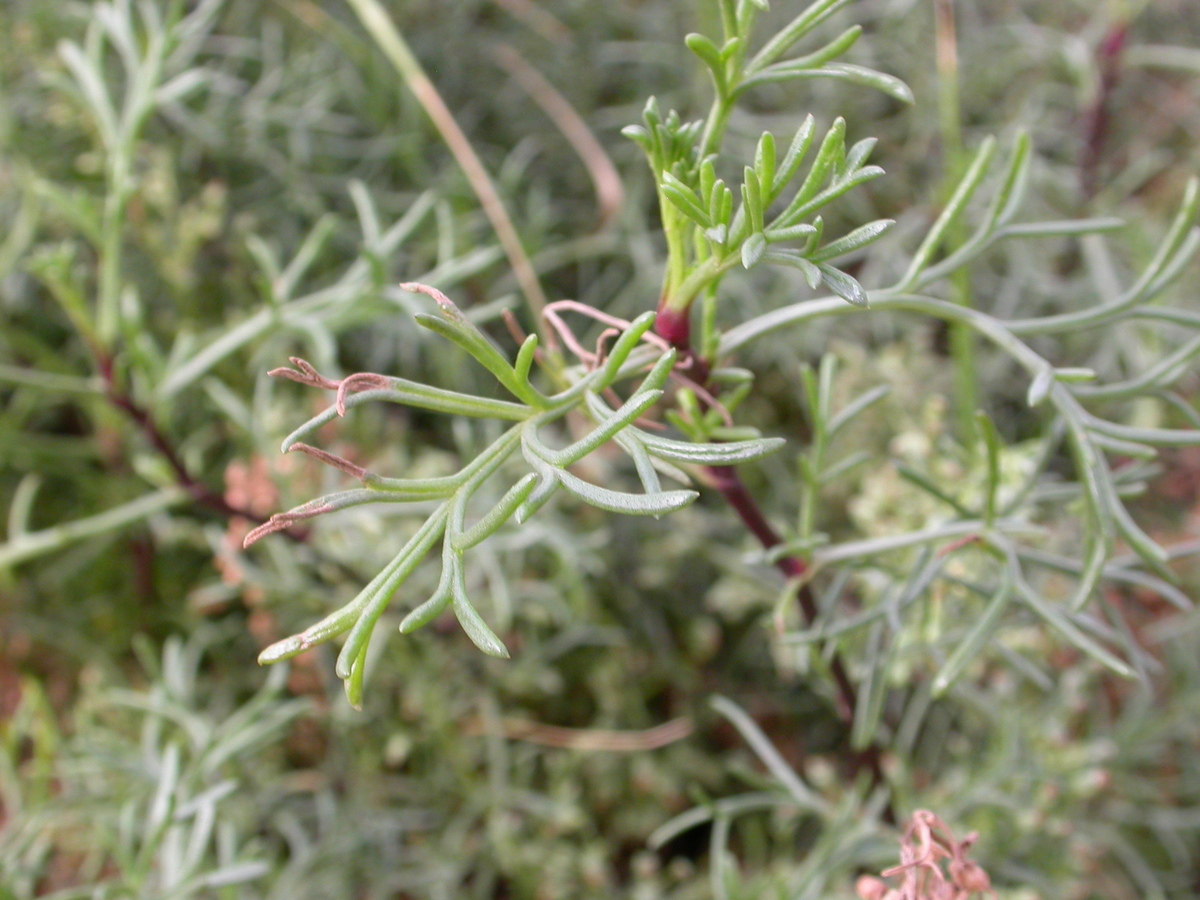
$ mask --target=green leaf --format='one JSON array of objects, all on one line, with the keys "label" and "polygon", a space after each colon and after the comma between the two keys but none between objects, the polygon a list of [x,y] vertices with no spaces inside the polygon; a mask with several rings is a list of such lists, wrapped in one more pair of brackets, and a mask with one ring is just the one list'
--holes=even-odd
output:
[{"label": "green leaf", "polygon": [[[347,606],[357,608],[357,617],[335,662],[335,673],[344,680],[352,675],[355,662],[365,650],[376,625],[398,589],[409,577],[445,532],[451,503],[442,504],[406,543],[398,555],[361,591],[359,596]],[[447,568],[454,569],[447,561],[454,562],[452,554],[444,547],[443,554],[443,577]]]},{"label": "green leaf", "polygon": [[450,581],[451,575],[444,562],[442,576],[438,586],[431,597],[409,612],[400,623],[399,630],[401,634],[408,634],[427,625],[439,616],[450,605],[451,599]]},{"label": "green leaf", "polygon": [[526,499],[518,507],[514,514],[514,520],[519,524],[529,520],[540,508],[546,504],[558,488],[559,483],[547,466],[545,475],[539,470],[534,489]]},{"label": "green leaf", "polygon": [[726,40],[720,49],[720,56],[723,62],[727,62],[732,59],[742,48],[744,41],[742,37],[738,35],[733,35]]},{"label": "green leaf", "polygon": [[662,395],[662,390],[650,390],[637,393],[608,417],[596,428],[583,438],[560,451],[552,451],[542,456],[546,461],[557,467],[564,467],[575,463],[607,442],[617,433],[628,426],[656,403]]},{"label": "green leaf", "polygon": [[981,410],[975,412],[975,421],[985,447],[987,468],[984,498],[983,519],[990,529],[994,524],[996,515],[997,498],[1001,476],[1000,467],[1002,448],[1001,438],[989,416]]},{"label": "green leaf", "polygon": [[60,550],[80,540],[116,532],[187,501],[190,494],[182,488],[170,487],[148,494],[95,515],[73,520],[37,531],[20,534],[0,545],[0,570],[37,557]]},{"label": "green leaf", "polygon": [[761,233],[764,229],[765,201],[761,193],[759,180],[753,168],[746,166],[744,170],[744,180],[741,188],[743,205],[751,233]]},{"label": "green leaf", "polygon": [[368,643],[364,642],[358,653],[352,661],[350,671],[344,681],[344,689],[348,704],[357,711],[362,711],[366,659],[368,647]]},{"label": "green leaf", "polygon": [[1008,224],[1022,204],[1026,192],[1031,156],[1031,142],[1027,132],[1022,131],[1015,140],[1008,168],[1003,181],[992,202],[984,221],[987,230]]},{"label": "green leaf", "polygon": [[918,278],[942,243],[950,228],[960,217],[982,182],[995,152],[995,139],[988,137],[980,146],[946,206],[914,255],[907,271],[898,284],[897,290],[904,290],[916,283]]},{"label": "green leaf", "polygon": [[[94,246],[102,243],[104,234],[102,202],[90,192],[82,190],[71,190],[48,179],[22,173],[31,180],[34,195],[40,200],[44,201],[73,228],[79,230]],[[70,244],[61,244],[53,249],[46,249],[34,254],[27,265],[39,270],[51,260],[62,262],[64,256],[74,257],[75,247]]]},{"label": "green leaf", "polygon": [[[395,388],[362,391],[345,396],[344,407],[348,410],[361,404],[375,401],[390,402],[455,415],[498,419],[517,422],[527,420],[533,411],[528,407],[503,401],[449,391],[397,378],[389,380]],[[286,453],[303,438],[339,417],[337,406],[332,405],[294,430],[282,441],[281,452]]]},{"label": "green leaf", "polygon": [[802,808],[823,813],[827,810],[827,803],[803,782],[792,767],[775,748],[753,718],[731,701],[721,695],[714,695],[708,703],[714,710],[729,720],[771,774],[787,792],[791,800]]},{"label": "green leaf", "polygon": [[753,268],[762,258],[767,248],[767,241],[763,233],[759,232],[751,235],[743,244],[741,250],[742,265],[747,269]]},{"label": "green leaf", "polygon": [[859,451],[843,458],[833,465],[823,470],[819,475],[818,482],[823,485],[831,483],[841,478],[856,467],[869,461],[873,458],[872,454],[866,451]]},{"label": "green leaf", "polygon": [[913,104],[915,99],[908,85],[899,78],[865,67],[843,63],[829,63],[816,69],[788,62],[770,67],[743,81],[738,88],[739,93],[756,85],[797,79],[818,78],[830,78],[872,88],[888,95],[906,104]]},{"label": "green leaf", "polygon": [[804,237],[806,238],[817,233],[817,227],[812,224],[800,224],[782,228],[772,227],[765,230],[764,235],[769,243],[774,243],[794,240]]},{"label": "green leaf", "polygon": [[514,366],[514,371],[518,379],[522,384],[530,386],[530,373],[535,360],[539,342],[538,334],[530,334],[523,342],[518,352]]},{"label": "green leaf", "polygon": [[815,133],[815,118],[809,113],[798,129],[783,159],[778,166],[772,189],[772,196],[778,196],[786,185],[794,177],[810,147]]},{"label": "green leaf", "polygon": [[668,491],[655,494],[637,494],[615,491],[590,484],[563,470],[555,470],[555,477],[565,489],[586,503],[606,511],[631,515],[647,515],[657,517],[677,510],[693,502],[699,495],[694,491]]},{"label": "green leaf", "polygon": [[1060,220],[1014,224],[1003,227],[998,235],[1008,238],[1068,237],[1116,231],[1127,226],[1125,220],[1113,217],[1076,220]]},{"label": "green leaf", "polygon": [[[662,490],[655,461],[648,453],[643,445],[632,436],[624,432],[616,434],[614,440],[633,460],[640,481],[646,494],[656,494]],[[659,466],[683,484],[691,483],[684,472],[659,460]]]},{"label": "green leaf", "polygon": [[86,339],[98,344],[99,337],[96,333],[91,306],[77,275],[76,260],[76,245],[63,243],[51,249],[34,254],[26,264],[29,271],[41,280],[48,289],[50,295],[60,306],[76,330]]},{"label": "green leaf", "polygon": [[823,282],[837,295],[852,305],[864,308],[868,306],[867,294],[857,280],[843,272],[824,263],[819,263],[816,267],[820,270]]},{"label": "green leaf", "polygon": [[831,438],[863,411],[890,393],[891,388],[886,385],[879,385],[859,396],[826,421],[826,433]]},{"label": "green leaf", "polygon": [[596,391],[600,391],[612,384],[620,373],[621,367],[645,334],[653,327],[655,320],[655,312],[649,311],[639,315],[619,337],[611,349],[598,378],[592,389]]},{"label": "green leaf", "polygon": [[737,11],[737,18],[739,26],[743,33],[747,32],[753,20],[753,16],[759,11],[769,11],[769,4],[768,0],[739,0]]},{"label": "green leaf", "polygon": [[[1137,296],[1149,296],[1166,285],[1171,279],[1163,277],[1164,273],[1176,268],[1175,261],[1179,259],[1189,259],[1195,249],[1187,250],[1189,238],[1195,238],[1194,224],[1200,212],[1200,178],[1193,177],[1188,181],[1179,209],[1168,230],[1159,244],[1154,257],[1135,286],[1130,292]],[[1156,283],[1158,288],[1152,288]]]},{"label": "green leaf", "polygon": [[819,263],[851,253],[864,247],[876,240],[894,225],[894,220],[886,219],[872,222],[856,229],[847,235],[824,246],[810,257],[814,263]]},{"label": "green leaf", "polygon": [[877,144],[876,138],[866,138],[857,142],[847,151],[844,162],[838,173],[838,179],[841,180],[850,176],[861,170]]},{"label": "green leaf", "polygon": [[1153,571],[1168,582],[1177,580],[1177,576],[1167,567],[1168,553],[1136,523],[1124,505],[1125,504],[1117,502],[1113,511],[1118,534],[1124,539],[1143,562]]},{"label": "green leaf", "polygon": [[[1098,377],[1098,373],[1093,369],[1085,367],[1060,367],[1055,370],[1055,380],[1065,383],[1076,383],[1093,381]],[[1197,350],[1200,350],[1200,342],[1195,345]]]},{"label": "green leaf", "polygon": [[1027,393],[1027,404],[1032,408],[1039,406],[1049,395],[1055,383],[1055,373],[1053,367],[1047,363],[1038,373],[1032,381]]},{"label": "green leaf", "polygon": [[489,627],[469,600],[465,591],[464,577],[460,567],[455,573],[451,588],[452,602],[455,615],[467,636],[481,651],[490,656],[507,659],[510,655],[505,645]]},{"label": "green leaf", "polygon": [[664,196],[682,213],[701,227],[709,227],[713,224],[709,211],[692,190],[675,176],[669,172],[664,172],[660,188]]},{"label": "green leaf", "polygon": [[644,127],[637,125],[629,125],[622,128],[620,133],[625,137],[638,145],[647,155],[651,160],[652,168],[656,168],[654,165],[654,159],[656,146],[655,142],[650,133]]},{"label": "green leaf", "polygon": [[634,429],[636,436],[644,445],[651,455],[675,462],[700,465],[733,465],[761,458],[782,448],[787,442],[781,438],[759,438],[727,443],[692,443],[664,438]]},{"label": "green leaf", "polygon": [[713,221],[723,225],[729,225],[731,218],[734,200],[732,191],[722,180],[718,180],[715,184],[711,194],[709,207]]},{"label": "green leaf", "polygon": [[844,157],[845,120],[839,117],[830,128],[823,139],[812,165],[801,186],[786,209],[778,217],[775,224],[782,226],[794,225],[803,215],[800,211],[817,195],[829,174]]},{"label": "green leaf", "polygon": [[725,72],[726,64],[721,52],[711,39],[701,34],[691,33],[685,37],[685,44],[704,63],[711,73],[718,95],[723,94],[725,90],[726,79]]},{"label": "green leaf", "polygon": [[286,267],[272,282],[271,288],[276,302],[282,303],[291,300],[296,287],[315,262],[336,229],[337,218],[330,213],[320,217],[307,234],[300,247]]},{"label": "green leaf", "polygon": [[515,396],[531,406],[538,407],[542,406],[542,399],[518,378],[513,366],[488,337],[481,331],[441,292],[426,285],[413,282],[400,285],[401,289],[425,294],[434,298],[438,305],[440,318],[421,313],[415,317],[419,324],[441,335],[459,346],[493,374],[499,382]]},{"label": "green leaf", "polygon": [[349,630],[357,625],[366,609],[382,595],[389,599],[398,586],[430,549],[440,534],[445,520],[447,508],[444,503],[426,522],[418,532],[397,554],[359,593],[352,601],[298,634],[273,644],[260,653],[257,661],[262,665],[271,664],[294,656]]},{"label": "green leaf", "polygon": [[999,624],[1012,599],[1013,591],[1012,579],[1006,569],[1005,575],[991,600],[935,676],[931,686],[931,692],[935,698],[943,696],[971,663],[979,658]]},{"label": "green leaf", "polygon": [[756,148],[755,159],[753,168],[758,178],[760,192],[764,205],[769,205],[775,198],[776,194],[774,188],[776,169],[776,150],[774,136],[768,132],[763,132]]},{"label": "green leaf", "polygon": [[1135,675],[1127,664],[1081,630],[1071,619],[1065,611],[1057,607],[1054,603],[1039,596],[1021,577],[1016,577],[1014,584],[1020,596],[1031,609],[1062,635],[1070,644],[1120,676],[1130,678]]},{"label": "green leaf", "polygon": [[856,43],[863,33],[862,26],[854,25],[816,51],[789,60],[784,64],[796,68],[818,68],[831,61],[843,55]]},{"label": "green leaf", "polygon": [[515,513],[517,509],[531,494],[539,477],[531,473],[524,476],[506,492],[493,508],[468,530],[454,535],[451,541],[452,547],[456,552],[461,553],[475,546],[496,532]]},{"label": "green leaf", "polygon": [[853,188],[882,176],[886,173],[880,166],[870,165],[856,170],[851,174],[847,174],[843,177],[839,177],[832,183],[830,187],[817,196],[810,205],[810,209],[818,208],[843,195]]},{"label": "green leaf", "polygon": [[763,254],[763,261],[799,269],[804,275],[809,286],[815,291],[822,282],[822,275],[820,269],[808,259],[797,251],[784,248],[770,248]]},{"label": "green leaf", "polygon": [[710,204],[710,213],[712,208],[711,203],[714,190],[718,181],[715,171],[714,157],[710,157],[702,161],[698,171],[698,185],[699,197],[707,199]]},{"label": "green leaf", "polygon": [[866,651],[866,675],[859,684],[851,732],[851,743],[854,748],[860,750],[870,746],[874,741],[887,692],[887,673],[895,653],[895,643],[886,641],[886,623],[881,621],[873,624],[868,636]]},{"label": "green leaf", "polygon": [[93,63],[75,42],[63,40],[58,43],[58,52],[79,87],[86,102],[86,108],[95,120],[102,141],[109,152],[116,152],[120,130],[118,117],[103,78]]},{"label": "green leaf", "polygon": [[746,73],[754,73],[769,65],[782,56],[796,43],[839,9],[847,4],[850,0],[817,0],[797,16],[771,39],[746,66]]}]

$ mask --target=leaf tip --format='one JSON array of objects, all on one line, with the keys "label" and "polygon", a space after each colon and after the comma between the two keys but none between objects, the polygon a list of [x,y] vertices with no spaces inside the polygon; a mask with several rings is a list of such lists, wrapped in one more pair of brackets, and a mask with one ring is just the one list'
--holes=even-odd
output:
[{"label": "leaf tip", "polygon": [[1034,378],[1027,392],[1027,403],[1030,408],[1036,408],[1048,397],[1055,381],[1053,369],[1046,365]]},{"label": "leaf tip", "polygon": [[412,293],[420,293],[432,298],[444,312],[458,312],[457,307],[446,295],[436,288],[419,282],[402,282],[397,286],[402,290]]},{"label": "leaf tip", "polygon": [[302,636],[296,635],[274,643],[262,650],[257,658],[258,664],[263,666],[271,665],[295,656],[307,648]]},{"label": "leaf tip", "polygon": [[768,244],[763,233],[759,232],[750,236],[743,244],[741,250],[741,260],[744,268],[751,269],[761,260]]}]

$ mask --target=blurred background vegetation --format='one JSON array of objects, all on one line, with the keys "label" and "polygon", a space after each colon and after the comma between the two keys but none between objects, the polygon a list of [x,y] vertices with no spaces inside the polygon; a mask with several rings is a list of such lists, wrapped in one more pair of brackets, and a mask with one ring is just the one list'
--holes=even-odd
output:
[{"label": "blurred background vegetation", "polygon": [[[329,471],[277,453],[279,439],[315,410],[311,393],[263,374],[296,354],[332,374],[374,370],[470,391],[478,375],[413,325],[401,279],[438,284],[483,324],[518,306],[518,285],[469,184],[419,104],[346,5],[332,0],[220,0],[90,3],[7,0],[0,20],[0,506],[8,512],[0,580],[0,897],[653,898],[852,896],[855,875],[894,864],[897,844],[845,750],[847,736],[824,692],[774,635],[770,620],[782,585],[717,497],[649,524],[563,504],[481,546],[473,579],[514,659],[482,658],[455,625],[401,638],[387,618],[361,714],[346,706],[326,647],[266,672],[254,663],[258,650],[351,598],[412,528],[405,515],[350,510],[243,554],[240,539],[254,523],[332,487]],[[935,0],[859,0],[834,17],[866,27],[854,59],[905,79],[918,99],[914,107],[839,83],[805,82],[759,93],[731,127],[749,153],[763,128],[789,134],[803,113],[847,116],[852,139],[875,134],[886,177],[853,194],[831,229],[889,216],[898,226],[856,274],[866,284],[902,265],[900,248],[932,220],[973,146],[1027,129],[1035,146],[1031,219],[1123,216],[1123,265],[1136,271],[1153,253],[1200,153],[1200,17],[1190,0],[960,0],[954,4],[958,75],[935,53]],[[976,854],[1002,897],[1190,897],[1200,892],[1200,619],[1150,589],[1105,590],[1153,661],[1141,681],[1121,682],[1032,629],[1008,639],[1053,674],[981,669],[906,729],[898,708],[885,759],[901,815],[929,807],[958,832],[980,831]],[[709,85],[681,41],[689,30],[714,31],[715,5],[655,0],[395,0],[386,5],[494,180],[547,291],[630,317],[658,301],[662,255],[649,180],[636,147],[619,136],[650,96],[693,115],[707,108]],[[879,460],[825,496],[821,528],[838,535],[882,535],[919,502],[886,461],[900,457],[955,479],[947,334],[938,325],[863,316],[761,341],[742,360],[759,378],[748,416],[769,433],[805,439],[801,363],[837,353],[839,397],[882,383],[894,388],[852,440]],[[475,436],[459,424],[395,408],[361,408],[325,437],[330,450],[393,472],[440,474]],[[1077,243],[1044,240],[1012,249],[977,274],[974,291],[1000,308],[1030,291],[1066,306],[1085,289]],[[1175,451],[1137,508],[1166,547],[1194,540],[1200,455]],[[730,284],[742,318],[780,304],[795,282],[756,272]],[[1019,437],[1025,384],[982,360],[995,418]],[[599,144],[581,157],[538,79],[551,83]],[[1133,334],[1119,347],[1081,343],[1080,354],[1155,359],[1155,342]],[[78,77],[108,28],[98,82]],[[693,808],[707,811],[698,827],[655,831]],[[421,570],[410,589],[428,593],[437,574]],[[774,3],[771,16],[784,21],[798,4]],[[1199,574],[1177,565],[1187,595]]]}]

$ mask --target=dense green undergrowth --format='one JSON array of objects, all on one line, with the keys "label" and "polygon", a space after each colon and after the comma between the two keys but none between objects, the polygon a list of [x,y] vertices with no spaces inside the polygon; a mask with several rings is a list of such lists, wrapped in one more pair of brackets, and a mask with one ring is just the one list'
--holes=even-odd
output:
[{"label": "dense green undergrowth", "polygon": [[[847,897],[897,862],[930,820],[978,837],[969,851],[1000,897],[1193,897],[1200,884],[1196,550],[1195,232],[1200,23],[1186,5],[872,0],[845,3],[501,2],[13,2],[0,9],[0,380],[0,497],[8,514],[0,566],[0,897],[627,897],[632,898]],[[463,146],[430,119],[421,67],[463,131]],[[506,236],[464,157],[475,154],[516,231]],[[300,507],[289,529],[244,552],[243,540],[274,513]],[[304,452],[279,455],[279,443],[310,418]],[[523,520],[473,527],[493,505]],[[320,496],[341,496],[335,515],[309,516]],[[411,538],[434,559],[396,556]],[[296,357],[293,381],[266,375]],[[800,46],[771,42],[791,22]],[[443,304],[398,285],[431,285]]]}]

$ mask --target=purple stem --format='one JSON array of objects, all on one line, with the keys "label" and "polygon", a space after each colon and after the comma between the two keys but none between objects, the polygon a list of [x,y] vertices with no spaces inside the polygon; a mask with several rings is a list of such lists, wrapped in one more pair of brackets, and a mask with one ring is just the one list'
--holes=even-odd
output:
[{"label": "purple stem", "polygon": [[226,517],[241,517],[259,525],[265,520],[251,511],[231,504],[222,495],[212,490],[191,475],[171,443],[157,426],[150,413],[119,386],[115,372],[112,358],[98,353],[97,366],[105,387],[105,396],[114,407],[120,410],[133,422],[164,460],[173,473],[178,484],[182,487],[200,504]]},{"label": "purple stem", "polygon": [[1123,53],[1128,33],[1128,22],[1120,21],[1110,28],[1097,52],[1100,74],[1100,83],[1095,102],[1086,113],[1085,124],[1084,147],[1080,162],[1080,179],[1084,198],[1090,200],[1099,188],[1100,168],[1110,129],[1110,113],[1111,99],[1121,75]]},{"label": "purple stem", "polygon": [[[767,519],[763,511],[733,466],[705,466],[704,471],[712,485],[736,513],[749,532],[768,550],[781,544],[782,538]],[[699,380],[702,386],[707,388],[707,374],[711,368],[711,361],[700,358],[691,352],[687,314],[668,309],[660,309],[655,330],[680,351],[681,362],[691,361],[691,372],[702,373]],[[829,669],[835,685],[837,713],[847,727],[852,726],[858,701],[857,690],[839,653],[835,651],[829,657]],[[875,785],[885,784],[885,776],[882,767],[882,750],[876,743],[851,754],[850,761],[854,771],[868,769]],[[782,555],[775,560],[775,565],[788,580],[800,580],[808,571],[808,566],[802,558],[792,555]],[[816,619],[818,612],[816,601],[808,585],[802,583],[797,592],[797,599],[806,624],[811,625]],[[884,819],[892,824],[897,821],[890,802],[884,809]]]}]

